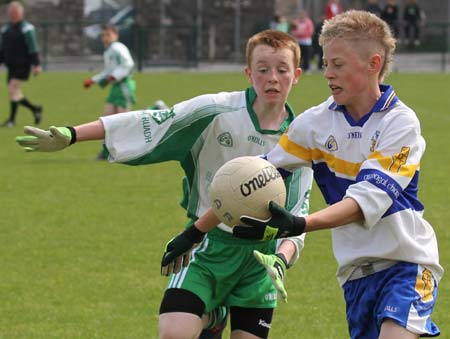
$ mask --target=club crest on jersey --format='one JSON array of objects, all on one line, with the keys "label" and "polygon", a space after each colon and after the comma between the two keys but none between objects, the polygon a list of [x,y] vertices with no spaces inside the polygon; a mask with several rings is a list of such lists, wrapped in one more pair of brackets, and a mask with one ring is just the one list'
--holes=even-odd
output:
[{"label": "club crest on jersey", "polygon": [[175,113],[173,109],[174,108],[169,109],[156,111],[151,111],[150,114],[154,121],[159,125],[163,124],[166,120],[170,119],[175,117]]},{"label": "club crest on jersey", "polygon": [[333,135],[330,135],[327,140],[325,144],[326,149],[329,151],[336,151],[338,150],[338,146],[336,141]]},{"label": "club crest on jersey", "polygon": [[380,133],[380,132],[378,129],[371,138],[371,143],[370,152],[374,152],[376,146]]},{"label": "club crest on jersey", "polygon": [[227,147],[232,147],[233,145],[233,140],[231,135],[229,132],[225,132],[221,134],[217,137],[217,139],[220,145]]}]

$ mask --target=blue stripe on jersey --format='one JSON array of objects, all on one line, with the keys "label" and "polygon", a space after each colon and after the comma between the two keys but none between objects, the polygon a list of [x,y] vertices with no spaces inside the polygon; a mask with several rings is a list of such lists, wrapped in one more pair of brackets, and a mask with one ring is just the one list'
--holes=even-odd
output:
[{"label": "blue stripe on jersey", "polygon": [[362,169],[359,173],[356,179],[356,182],[365,181],[369,182],[381,190],[385,191],[390,197],[393,202],[398,199],[402,191],[402,187],[394,180],[390,176],[383,172],[378,170],[372,169]]},{"label": "blue stripe on jersey", "polygon": [[404,191],[399,184],[383,172],[375,170],[363,170],[358,174],[357,181],[367,181],[388,194],[394,203],[391,206],[383,216],[384,217],[402,210],[409,209],[417,211],[421,211],[425,208],[418,199],[417,192],[418,194],[418,181],[419,173],[417,170],[414,176]]},{"label": "blue stripe on jersey", "polygon": [[333,171],[332,173],[325,162],[320,162],[322,163],[317,163],[312,166],[313,171],[315,180],[318,186],[322,193],[327,204],[332,204],[342,200],[349,185],[353,184],[356,181],[348,179],[337,177]]},{"label": "blue stripe on jersey", "polygon": [[417,170],[414,176],[407,187],[401,193],[398,199],[395,200],[393,204],[386,212],[383,216],[384,217],[406,209],[411,209],[419,212],[425,210],[423,205],[418,198],[417,194],[418,192],[418,187],[419,173]]},{"label": "blue stripe on jersey", "polygon": [[[356,182],[354,180],[338,177],[337,177],[335,173],[329,170],[328,166],[323,162],[321,163],[313,164],[314,177],[317,184],[323,195],[325,200],[328,205],[335,203],[342,200],[346,193],[347,188]],[[424,207],[417,197],[418,189],[418,181],[419,173],[417,170],[414,176],[404,191],[398,184],[389,177],[389,184],[391,184],[398,190],[399,194],[397,199],[393,199],[392,189],[391,191],[383,185],[381,181],[376,182],[375,175],[367,180],[377,187],[388,193],[393,201],[393,203],[385,213],[383,217],[393,214],[402,210],[409,209],[417,211],[423,211]],[[379,181],[387,177],[382,172],[376,171],[362,170],[357,179],[364,178],[363,172],[370,173],[375,173],[379,175]]]}]

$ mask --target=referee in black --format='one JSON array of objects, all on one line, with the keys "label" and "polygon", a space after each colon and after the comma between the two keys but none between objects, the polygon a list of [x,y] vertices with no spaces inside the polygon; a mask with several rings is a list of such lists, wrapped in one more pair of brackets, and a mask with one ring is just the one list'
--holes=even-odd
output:
[{"label": "referee in black", "polygon": [[7,76],[8,90],[10,102],[10,117],[4,122],[2,126],[7,127],[11,127],[15,126],[16,115],[19,105],[26,107],[32,112],[35,125],[39,124],[41,120],[42,110],[42,106],[32,104],[24,95],[22,91],[22,82],[28,80],[31,72],[36,76],[41,72],[35,28],[32,24],[24,20],[24,9],[22,5],[19,1],[13,1],[8,5],[7,12],[9,22],[1,28],[0,53],[0,64],[4,63],[7,69]]}]

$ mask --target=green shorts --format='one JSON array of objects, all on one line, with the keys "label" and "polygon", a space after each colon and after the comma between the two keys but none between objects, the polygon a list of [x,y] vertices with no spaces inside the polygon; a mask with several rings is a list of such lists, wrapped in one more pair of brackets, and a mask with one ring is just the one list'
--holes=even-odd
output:
[{"label": "green shorts", "polygon": [[116,107],[120,107],[125,108],[131,107],[135,102],[135,92],[136,88],[135,81],[129,77],[125,79],[112,85],[109,95],[106,102],[111,104]]},{"label": "green shorts", "polygon": [[172,275],[169,281],[168,288],[180,288],[194,292],[205,304],[205,312],[209,312],[217,306],[234,306],[246,308],[275,308],[277,304],[277,292],[265,268],[259,264],[253,255],[255,249],[263,253],[275,253],[276,247],[276,241],[267,242],[238,239],[220,229],[216,228],[209,232],[201,244],[193,251],[190,265],[182,270],[177,274]]}]

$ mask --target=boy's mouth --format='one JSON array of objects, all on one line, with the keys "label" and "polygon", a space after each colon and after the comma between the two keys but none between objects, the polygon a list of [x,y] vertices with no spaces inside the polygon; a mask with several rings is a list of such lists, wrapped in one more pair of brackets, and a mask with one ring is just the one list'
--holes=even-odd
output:
[{"label": "boy's mouth", "polygon": [[265,89],[265,93],[272,94],[281,92],[277,89],[274,88],[270,88],[266,90]]},{"label": "boy's mouth", "polygon": [[342,90],[342,88],[338,86],[330,84],[329,85],[328,87],[330,88],[330,89],[332,93],[338,92]]}]

